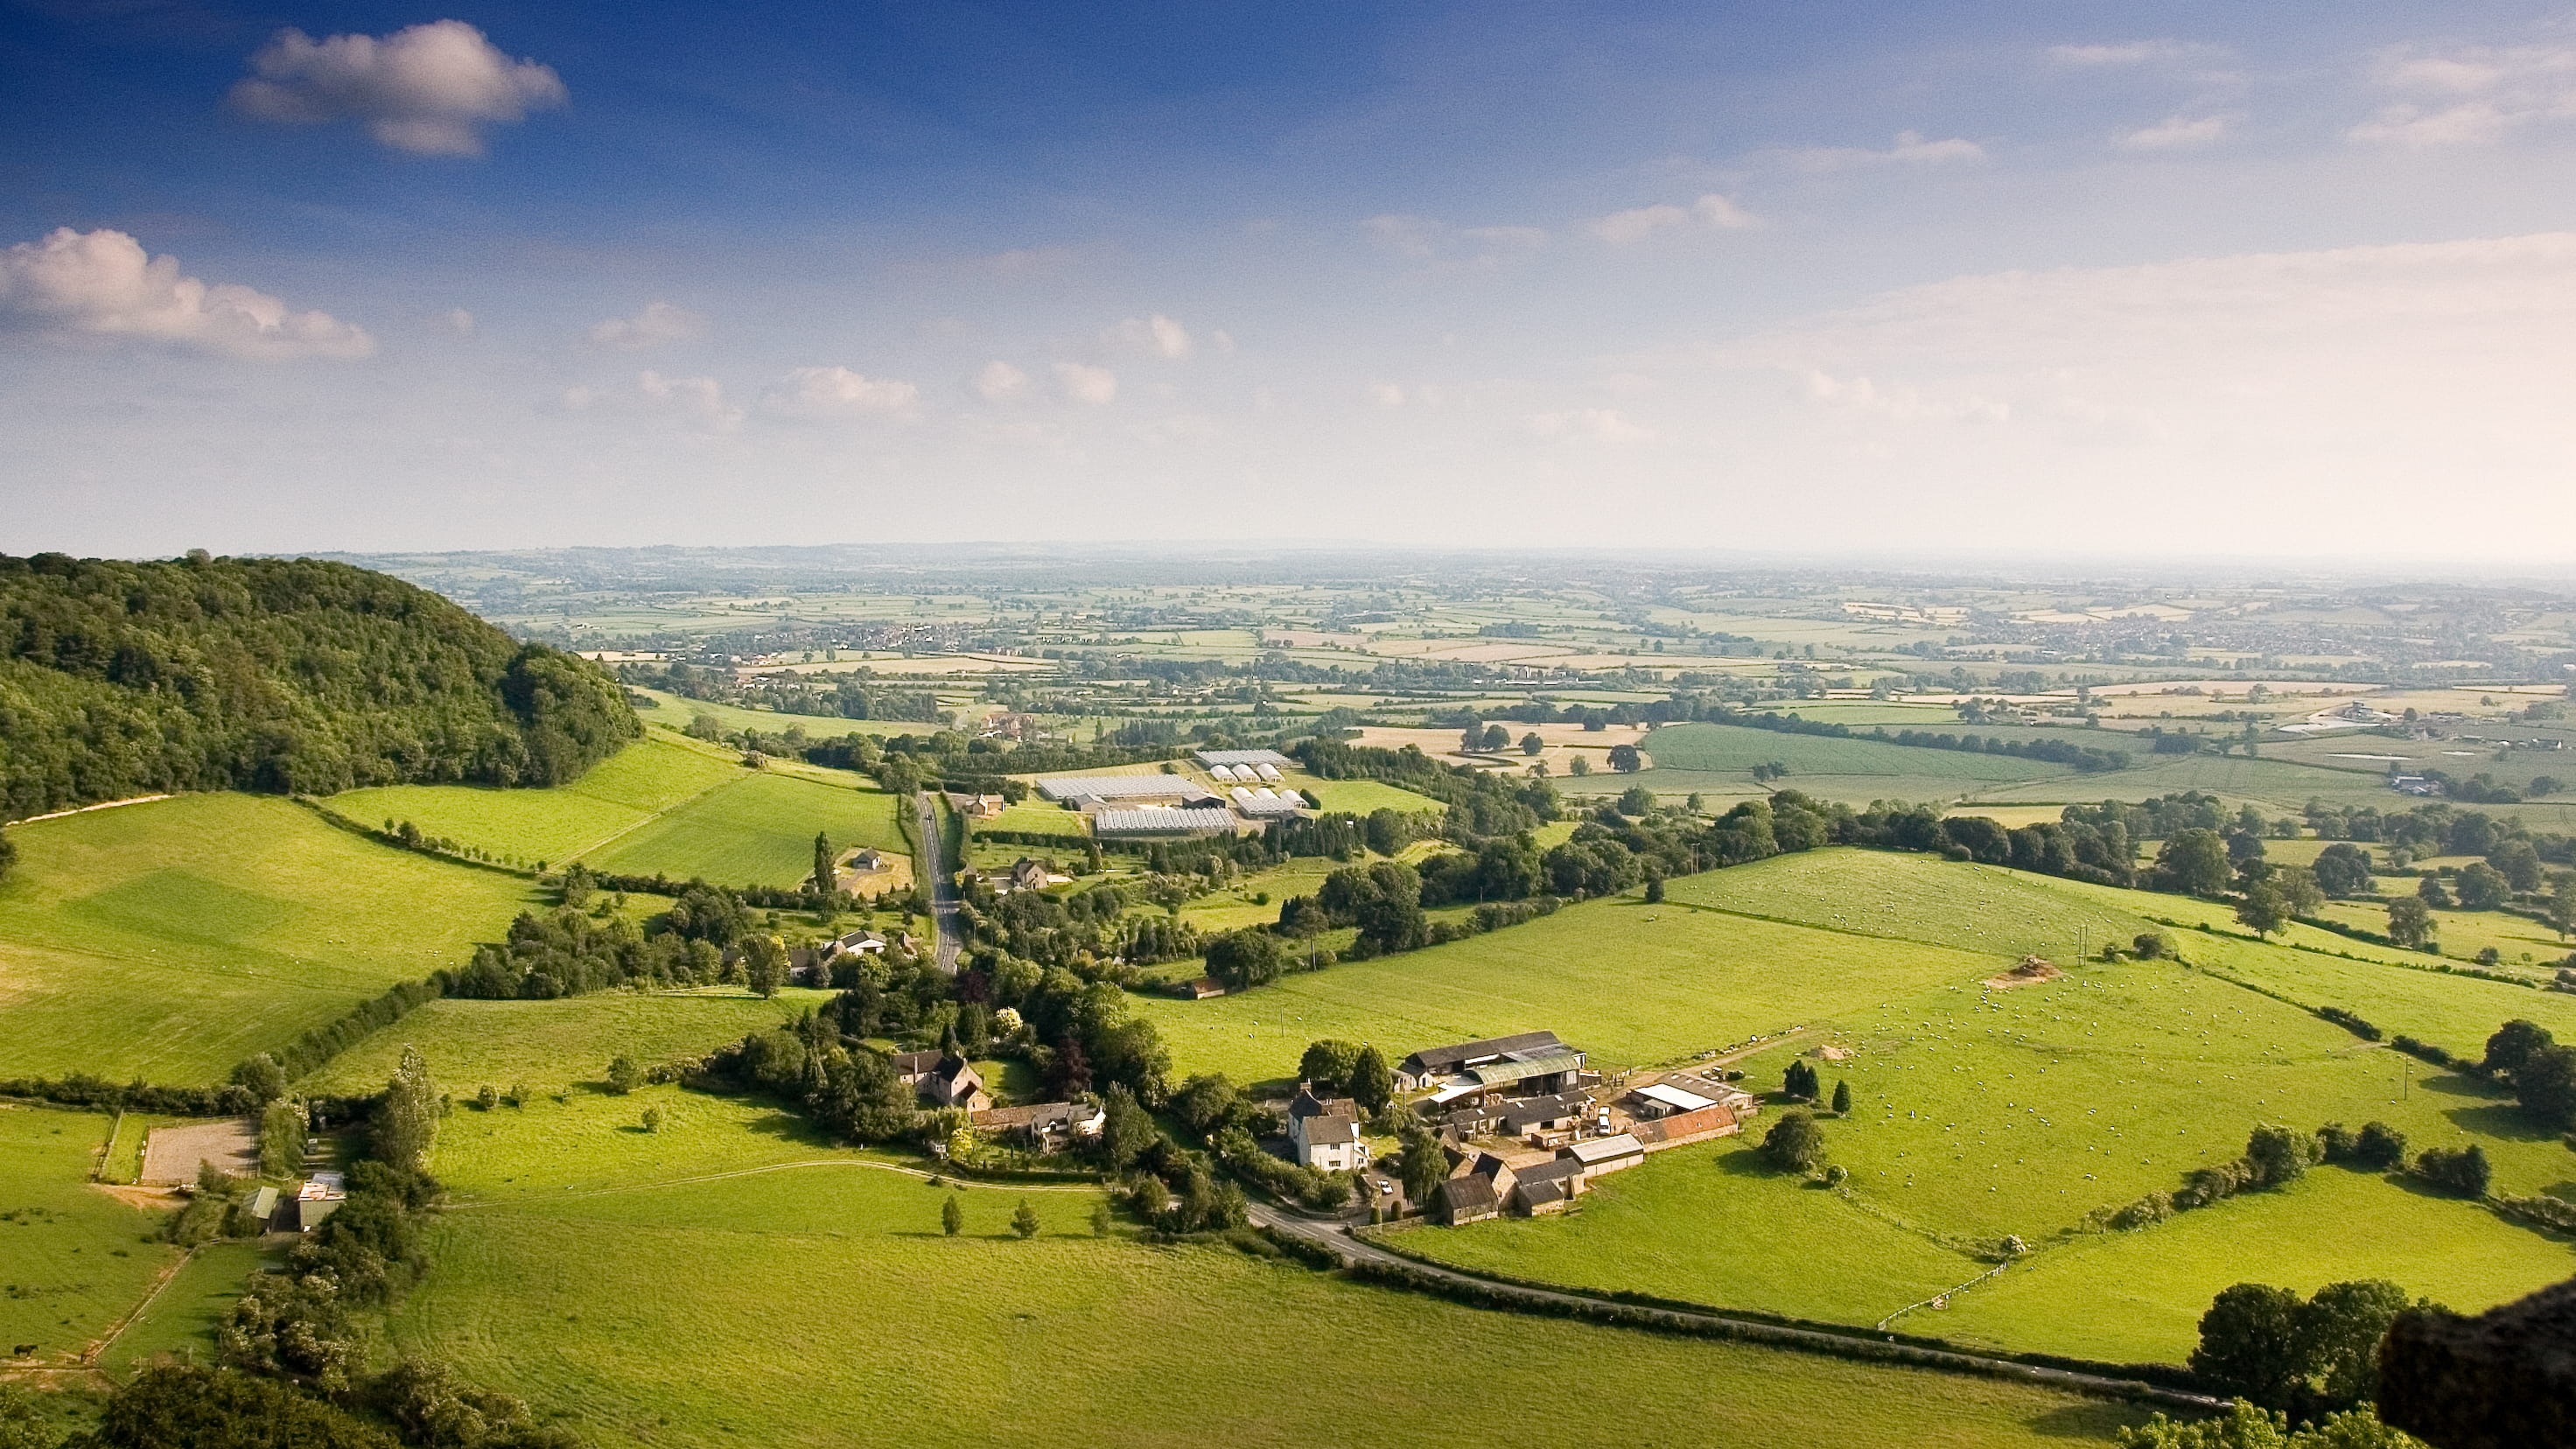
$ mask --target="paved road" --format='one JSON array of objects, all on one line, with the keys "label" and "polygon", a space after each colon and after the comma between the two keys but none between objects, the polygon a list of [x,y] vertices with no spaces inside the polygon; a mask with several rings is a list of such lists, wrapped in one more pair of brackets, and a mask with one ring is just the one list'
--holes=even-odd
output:
[{"label": "paved road", "polygon": [[957,898],[952,877],[952,865],[944,859],[945,843],[938,810],[927,791],[916,793],[917,831],[921,847],[920,872],[928,883],[936,947],[936,961],[942,971],[953,975],[957,969],[962,939]]},{"label": "paved road", "polygon": [[[1348,1232],[1351,1219],[1320,1219],[1256,1200],[1248,1205],[1250,1218],[1259,1225],[1320,1244],[1345,1261],[1366,1261],[1400,1268],[1474,1288],[1485,1293],[1548,1305],[1597,1306],[1606,1300],[1594,1296],[1501,1283],[1404,1257]],[[1956,1352],[1901,1345],[1902,1359],[1919,1365],[1959,1369],[2077,1391],[2143,1400],[2201,1411],[2225,1409],[2226,1401],[2170,1390],[2137,1381],[2099,1376]],[[1726,1326],[1739,1339],[1831,1352],[1848,1347],[1856,1338],[1706,1312],[1658,1310],[1688,1320]]]}]

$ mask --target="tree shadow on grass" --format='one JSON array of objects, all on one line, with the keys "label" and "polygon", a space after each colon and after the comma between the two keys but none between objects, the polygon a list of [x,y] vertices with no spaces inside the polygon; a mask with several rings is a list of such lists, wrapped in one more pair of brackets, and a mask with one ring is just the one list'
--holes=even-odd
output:
[{"label": "tree shadow on grass", "polygon": [[1748,1147],[1720,1155],[1716,1160],[1717,1169],[1726,1176],[1742,1178],[1777,1178],[1795,1175],[1771,1164],[1758,1148]]},{"label": "tree shadow on grass", "polygon": [[2145,1423],[2150,1411],[2138,1406],[2100,1401],[2084,1401],[2066,1404],[2039,1414],[2027,1421],[2027,1427],[2039,1437],[2101,1443],[2110,1440],[2119,1428]]},{"label": "tree shadow on grass", "polygon": [[2456,1073],[2446,1073],[2425,1078],[2415,1083],[2417,1089],[2448,1096],[2462,1096],[2495,1099],[2508,1095],[2501,1088],[2483,1080]]},{"label": "tree shadow on grass", "polygon": [[2560,1135],[2535,1122],[2517,1107],[2503,1103],[2492,1103],[2480,1106],[2446,1109],[2442,1115],[2465,1130],[2510,1141],[2553,1141]]}]

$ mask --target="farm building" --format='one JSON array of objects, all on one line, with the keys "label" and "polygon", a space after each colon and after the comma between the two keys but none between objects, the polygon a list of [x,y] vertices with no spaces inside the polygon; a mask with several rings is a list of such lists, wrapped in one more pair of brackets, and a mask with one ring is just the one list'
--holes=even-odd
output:
[{"label": "farm building", "polygon": [[[1566,1046],[1552,1031],[1535,1031],[1516,1035],[1418,1050],[1399,1062],[1394,1074],[1399,1090],[1424,1090],[1465,1075],[1473,1069],[1554,1054],[1570,1055],[1578,1068],[1584,1054]],[[1532,1084],[1530,1091],[1560,1091],[1571,1082],[1550,1087]]]},{"label": "farm building", "polygon": [[1562,1157],[1516,1170],[1513,1183],[1505,1197],[1506,1206],[1522,1215],[1537,1216],[1563,1212],[1587,1186],[1587,1174],[1583,1163],[1571,1157]]},{"label": "farm building", "polygon": [[1267,765],[1275,768],[1295,764],[1291,758],[1275,750],[1267,749],[1242,749],[1238,750],[1194,750],[1192,758],[1203,767],[1212,771],[1218,766],[1238,767]]},{"label": "farm building", "polygon": [[1040,794],[1050,801],[1073,803],[1082,808],[1095,808],[1099,803],[1113,801],[1123,803],[1188,803],[1194,801],[1214,801],[1216,797],[1200,784],[1176,775],[1150,774],[1064,777],[1036,781]]},{"label": "farm building", "polygon": [[1238,779],[1235,768],[1231,765],[1219,763],[1208,767],[1210,775],[1219,782],[1232,783]]},{"label": "farm building", "polygon": [[1581,1093],[1571,1092],[1506,1102],[1502,1105],[1495,1124],[1504,1135],[1516,1137],[1570,1130],[1576,1127],[1589,1109],[1589,1103]]},{"label": "farm building", "polygon": [[1326,1171],[1349,1171],[1365,1167],[1369,1160],[1369,1148],[1360,1135],[1356,1103],[1319,1098],[1309,1089],[1303,1087],[1288,1109],[1288,1134],[1295,1158],[1302,1165]]},{"label": "farm building", "polygon": [[1230,809],[1217,806],[1200,808],[1178,808],[1174,807],[1102,810],[1092,816],[1093,833],[1101,837],[1170,835],[1205,836],[1240,832],[1246,823]]},{"label": "farm building", "polygon": [[848,868],[855,873],[873,873],[886,869],[888,862],[885,852],[870,846],[857,851],[849,859]]},{"label": "farm building", "polygon": [[1559,1160],[1572,1160],[1580,1163],[1585,1176],[1596,1176],[1638,1165],[1645,1160],[1646,1150],[1638,1138],[1628,1132],[1610,1136],[1577,1140],[1559,1149]]},{"label": "farm building", "polygon": [[1007,802],[1001,795],[975,794],[948,792],[946,798],[952,807],[968,819],[983,820],[999,817],[1007,807]]},{"label": "farm building", "polygon": [[1456,1226],[1500,1217],[1502,1210],[1502,1202],[1493,1185],[1486,1179],[1470,1175],[1450,1178],[1443,1181],[1435,1193],[1430,1211],[1436,1220],[1447,1226]]},{"label": "farm building", "polygon": [[294,1229],[309,1233],[346,1203],[347,1193],[343,1175],[335,1172],[317,1172],[299,1187],[294,1206]]},{"label": "farm building", "polygon": [[1305,805],[1303,797],[1292,792],[1284,793],[1264,787],[1235,786],[1230,793],[1235,809],[1248,817],[1271,818],[1294,816],[1303,812]]},{"label": "farm building", "polygon": [[980,1077],[964,1059],[952,1056],[943,1058],[916,1084],[920,1095],[934,1106],[960,1108],[972,1113],[990,1108],[991,1100]]},{"label": "farm building", "polygon": [[1014,891],[1033,891],[1069,881],[1070,877],[1054,871],[1052,863],[1037,858],[1022,856],[1004,871],[987,873],[986,878],[997,894],[1007,894]]},{"label": "farm building", "polygon": [[1044,1153],[1060,1152],[1078,1141],[1098,1137],[1106,1117],[1101,1108],[1085,1103],[1062,1102],[1000,1108],[986,1108],[970,1112],[969,1125],[1028,1150]]},{"label": "farm building", "polygon": [[1702,1108],[1637,1123],[1631,1133],[1647,1152],[1686,1145],[1736,1133],[1740,1130],[1740,1118],[1725,1104],[1712,1104]]}]

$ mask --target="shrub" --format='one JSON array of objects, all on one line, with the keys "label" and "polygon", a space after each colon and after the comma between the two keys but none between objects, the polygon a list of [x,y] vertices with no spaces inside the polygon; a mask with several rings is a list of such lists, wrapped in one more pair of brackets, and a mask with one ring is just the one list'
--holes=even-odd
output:
[{"label": "shrub", "polygon": [[2414,1173],[2436,1187],[2460,1196],[2482,1199],[2491,1183],[2492,1168],[2481,1146],[2473,1144],[2457,1150],[2427,1148],[2416,1160]]}]

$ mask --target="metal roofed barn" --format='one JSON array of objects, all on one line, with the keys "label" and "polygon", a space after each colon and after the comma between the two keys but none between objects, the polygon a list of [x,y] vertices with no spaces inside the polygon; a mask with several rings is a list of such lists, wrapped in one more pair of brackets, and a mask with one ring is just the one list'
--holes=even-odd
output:
[{"label": "metal roofed barn", "polygon": [[1166,808],[1102,810],[1092,817],[1094,832],[1101,835],[1221,833],[1235,831],[1242,823],[1239,817],[1226,808]]},{"label": "metal roofed barn", "polygon": [[1221,765],[1237,767],[1267,765],[1278,767],[1295,763],[1287,756],[1272,749],[1242,749],[1238,750],[1202,750],[1193,752],[1193,758],[1204,767],[1212,768]]},{"label": "metal roofed barn", "polygon": [[1039,792],[1051,801],[1089,799],[1168,798],[1212,798],[1204,787],[1178,776],[1152,774],[1068,777],[1036,781]]}]

